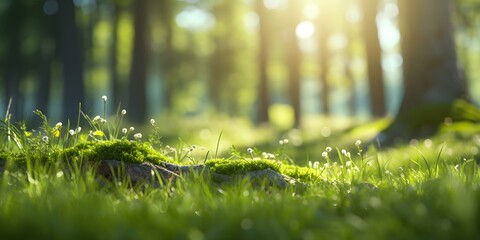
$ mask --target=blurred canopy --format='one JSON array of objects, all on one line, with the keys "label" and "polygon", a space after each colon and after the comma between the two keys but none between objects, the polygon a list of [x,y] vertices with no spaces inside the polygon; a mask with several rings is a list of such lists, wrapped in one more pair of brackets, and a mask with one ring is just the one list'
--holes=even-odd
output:
[{"label": "blurred canopy", "polygon": [[[108,95],[108,113],[113,114],[118,107],[128,109],[131,122],[143,123],[145,119],[161,114],[196,115],[207,113],[221,113],[236,117],[246,117],[258,123],[283,120],[291,127],[299,127],[303,116],[316,114],[353,116],[363,118],[393,116],[410,103],[401,102],[404,96],[414,103],[433,88],[451,89],[453,85],[466,91],[456,96],[478,103],[480,99],[480,69],[475,67],[480,64],[480,36],[478,27],[480,20],[480,2],[473,0],[443,0],[439,1],[389,0],[175,0],[2,0],[0,4],[0,82],[0,113],[6,113],[9,99],[13,99],[9,112],[17,122],[25,119],[31,122],[33,109],[40,109],[54,120],[76,119],[80,101],[84,112],[94,114],[101,113],[103,108],[101,96]],[[447,74],[450,78],[436,80],[443,66],[455,66]],[[432,47],[424,47],[429,41],[440,43]],[[435,49],[450,49],[435,55]],[[411,74],[415,71],[424,71],[425,75]],[[430,39],[422,43],[419,39]],[[437,62],[450,62],[443,65]]]}]

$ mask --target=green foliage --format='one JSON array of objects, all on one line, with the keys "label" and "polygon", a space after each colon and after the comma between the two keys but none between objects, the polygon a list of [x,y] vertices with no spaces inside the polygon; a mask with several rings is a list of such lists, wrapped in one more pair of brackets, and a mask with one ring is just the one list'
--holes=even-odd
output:
[{"label": "green foliage", "polygon": [[98,161],[105,160],[119,160],[119,161],[136,163],[149,162],[157,164],[161,162],[171,162],[171,160],[159,152],[154,150],[148,142],[143,143],[125,140],[114,140],[110,141],[90,142],[77,144],[76,146],[69,148],[64,151],[65,159]]}]

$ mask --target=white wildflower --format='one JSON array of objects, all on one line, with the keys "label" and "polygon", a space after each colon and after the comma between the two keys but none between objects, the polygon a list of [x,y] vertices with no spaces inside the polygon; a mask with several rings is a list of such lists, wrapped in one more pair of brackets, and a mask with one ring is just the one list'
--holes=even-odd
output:
[{"label": "white wildflower", "polygon": [[103,95],[105,96],[102,96],[103,101],[106,102],[107,100],[107,96]]},{"label": "white wildflower", "polygon": [[136,129],[134,127],[130,127],[129,129],[130,131],[134,131]]},{"label": "white wildflower", "polygon": [[101,117],[97,115],[97,116],[94,117],[92,121],[95,122],[96,122],[100,121]]},{"label": "white wildflower", "polygon": [[138,140],[142,138],[142,134],[140,133],[136,133],[135,135],[134,133],[134,137],[137,141]]},{"label": "white wildflower", "polygon": [[63,127],[62,126],[62,122],[58,122],[55,126],[57,128]]},{"label": "white wildflower", "polygon": [[74,131],[76,130],[71,129],[69,130],[69,134],[73,136],[73,134],[74,136],[76,132]]},{"label": "white wildflower", "polygon": [[76,133],[80,133],[82,129],[80,126],[78,128],[77,126]]},{"label": "white wildflower", "polygon": [[346,163],[346,167],[350,167],[352,165],[352,161],[347,161]]},{"label": "white wildflower", "polygon": [[150,119],[150,124],[153,125],[155,124],[155,120],[154,119]]},{"label": "white wildflower", "polygon": [[247,148],[247,152],[251,154],[253,153],[253,149],[251,148]]},{"label": "white wildflower", "polygon": [[316,160],[313,164],[313,168],[316,169],[318,168],[320,163],[317,161]]},{"label": "white wildflower", "polygon": [[308,165],[311,169],[313,166],[311,161],[308,161]]},{"label": "white wildflower", "polygon": [[123,128],[122,131],[123,134],[127,134],[128,130],[127,128]]},{"label": "white wildflower", "polygon": [[49,140],[48,136],[43,136],[42,139],[43,142],[48,143]]},{"label": "white wildflower", "polygon": [[361,140],[357,140],[355,143],[355,144],[357,147],[361,145]]},{"label": "white wildflower", "polygon": [[126,113],[127,113],[125,109],[124,108],[121,112],[121,115],[126,115]]},{"label": "white wildflower", "polygon": [[332,150],[333,149],[329,146],[327,146],[325,150],[327,152],[331,152]]},{"label": "white wildflower", "polygon": [[328,152],[324,151],[322,154],[322,157],[326,158],[327,156],[328,158]]}]

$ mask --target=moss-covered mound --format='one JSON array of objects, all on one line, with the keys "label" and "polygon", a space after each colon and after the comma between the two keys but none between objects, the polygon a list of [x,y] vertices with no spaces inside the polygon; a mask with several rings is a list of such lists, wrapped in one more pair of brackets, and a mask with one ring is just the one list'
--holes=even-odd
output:
[{"label": "moss-covered mound", "polygon": [[205,164],[212,171],[216,173],[227,175],[239,175],[254,171],[263,170],[269,168],[275,171],[279,172],[280,168],[280,163],[270,160],[233,160],[217,159],[212,160],[208,160]]},{"label": "moss-covered mound", "polygon": [[92,142],[81,143],[64,151],[64,158],[71,160],[97,161],[108,160],[118,160],[124,162],[138,163],[147,162],[158,164],[161,162],[172,162],[172,160],[157,151],[154,150],[149,143],[143,143],[124,140],[116,140],[112,141]]}]

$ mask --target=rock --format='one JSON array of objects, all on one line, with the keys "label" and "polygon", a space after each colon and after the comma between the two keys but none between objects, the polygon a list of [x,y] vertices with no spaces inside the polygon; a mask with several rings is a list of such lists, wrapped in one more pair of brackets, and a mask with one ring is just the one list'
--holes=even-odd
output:
[{"label": "rock", "polygon": [[[259,186],[285,188],[292,185],[305,185],[288,176],[284,175],[269,168],[261,170],[254,171],[239,175],[230,175],[220,174],[210,171],[208,167],[204,165],[196,165],[184,166],[163,162],[157,165],[148,162],[140,163],[126,163],[116,160],[103,160],[98,165],[96,169],[96,175],[104,178],[108,180],[116,180],[125,177],[129,178],[131,182],[134,186],[140,183],[149,183],[155,187],[159,187],[167,183],[171,183],[188,176],[193,178],[200,177],[211,177],[214,182],[221,183],[230,183],[240,179],[248,178],[254,186]],[[84,165],[84,170],[86,169]]]}]

